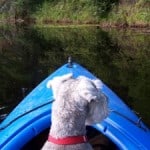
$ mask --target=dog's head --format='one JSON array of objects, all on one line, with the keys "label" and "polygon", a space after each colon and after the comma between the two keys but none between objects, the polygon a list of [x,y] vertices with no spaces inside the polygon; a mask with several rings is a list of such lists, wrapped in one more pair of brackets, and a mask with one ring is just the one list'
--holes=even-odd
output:
[{"label": "dog's head", "polygon": [[103,86],[103,85],[102,81],[98,79],[92,80],[83,76],[81,76],[76,79],[79,80],[78,86],[77,84],[78,93],[81,97],[83,99],[88,101],[88,109],[89,107],[88,114],[86,120],[86,125],[91,125],[95,123],[99,123],[100,122],[107,117],[109,112],[108,105],[108,100],[106,96],[101,90]]},{"label": "dog's head", "polygon": [[[67,92],[71,92],[69,93],[72,94],[76,102],[80,105],[86,104],[88,108],[88,112],[86,120],[86,125],[90,125],[95,123],[99,123],[100,122],[108,116],[108,111],[109,113],[108,106],[108,101],[107,97],[103,94],[101,90],[103,86],[103,83],[98,79],[93,80],[88,78],[84,76],[79,76],[78,78],[74,79],[72,78],[72,74],[65,74],[67,75],[60,76],[48,81],[47,86],[48,88],[52,87],[54,97],[56,100],[58,92],[60,88],[65,88],[67,84],[65,83],[71,79],[73,83],[74,86],[73,87],[74,89]],[[63,87],[63,83],[65,86]],[[72,91],[75,93],[71,93]]]}]

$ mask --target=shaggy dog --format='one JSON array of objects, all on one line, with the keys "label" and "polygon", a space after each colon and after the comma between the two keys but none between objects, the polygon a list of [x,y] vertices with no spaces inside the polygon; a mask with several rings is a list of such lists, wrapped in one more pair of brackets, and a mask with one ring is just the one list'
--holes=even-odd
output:
[{"label": "shaggy dog", "polygon": [[80,76],[76,78],[76,79],[72,77],[72,74],[67,74],[65,75],[56,77],[52,80],[48,81],[47,86],[48,88],[52,88],[55,101],[54,101],[52,109],[52,123],[50,131],[48,140],[44,145],[42,149],[43,150],[92,150],[92,149],[91,145],[87,142],[86,133],[86,125],[90,125],[101,122],[104,119],[108,116],[108,102],[107,98],[101,91],[102,85],[103,85],[101,81],[97,79],[93,80],[90,79],[83,76]]}]

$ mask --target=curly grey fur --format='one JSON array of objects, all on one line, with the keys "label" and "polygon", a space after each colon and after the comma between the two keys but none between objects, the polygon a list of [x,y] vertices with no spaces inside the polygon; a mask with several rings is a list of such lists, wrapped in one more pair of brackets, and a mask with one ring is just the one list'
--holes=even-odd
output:
[{"label": "curly grey fur", "polygon": [[[53,104],[52,111],[52,122],[51,129],[49,134],[54,137],[57,138],[61,138],[65,137],[72,136],[86,135],[86,124],[90,125],[101,121],[108,116],[108,102],[106,96],[98,89],[96,84],[91,80],[87,78],[83,77],[78,77],[77,79],[73,79],[71,75],[66,75],[61,77],[57,77],[50,81],[49,86],[53,88],[52,89],[55,94],[54,93],[55,100]],[[71,145],[58,145],[47,141],[42,149],[43,150],[92,150],[92,146],[88,143],[84,143]]]}]

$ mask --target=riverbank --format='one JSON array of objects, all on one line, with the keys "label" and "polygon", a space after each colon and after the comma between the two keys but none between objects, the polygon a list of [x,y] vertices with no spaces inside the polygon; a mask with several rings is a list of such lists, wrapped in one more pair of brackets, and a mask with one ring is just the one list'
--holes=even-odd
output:
[{"label": "riverbank", "polygon": [[35,6],[34,11],[24,10],[22,5],[18,5],[20,11],[19,12],[13,11],[17,14],[10,14],[12,15],[4,14],[0,15],[0,22],[10,23],[33,24],[41,26],[50,25],[63,25],[61,26],[67,25],[65,26],[72,25],[94,25],[102,27],[106,27],[133,28],[150,28],[150,2],[147,0],[137,0],[137,1],[133,3],[129,2],[128,3],[124,0],[120,0],[118,3],[118,0],[114,0],[110,2],[104,0],[104,2],[94,1],[80,1],[82,0],[76,1],[71,0],[67,1],[61,1],[60,2],[54,1],[45,1],[41,3],[37,6]]},{"label": "riverbank", "polygon": [[[132,4],[118,4],[112,3],[108,5],[110,6],[105,6],[105,10],[102,6],[97,5],[93,3],[89,3],[84,4],[82,3],[78,4],[74,2],[68,2],[65,4],[61,2],[60,2],[53,4],[47,1],[44,2],[34,14],[32,14],[32,17],[35,18],[36,24],[42,25],[45,24],[78,24],[76,25],[83,24],[96,24],[102,27],[127,27],[142,28],[146,28],[150,27],[150,2],[149,2],[145,0],[140,0],[136,3]],[[81,8],[77,8],[80,4]]]}]

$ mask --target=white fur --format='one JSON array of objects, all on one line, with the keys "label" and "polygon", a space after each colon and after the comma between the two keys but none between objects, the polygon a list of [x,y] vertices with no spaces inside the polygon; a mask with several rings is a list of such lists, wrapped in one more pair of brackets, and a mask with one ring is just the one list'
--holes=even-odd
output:
[{"label": "white fur", "polygon": [[[101,91],[103,84],[99,79],[92,80],[83,76],[79,76],[78,78],[74,79],[71,74],[67,74],[63,76],[56,77],[48,82],[47,85],[48,88],[52,88],[55,101],[53,104],[52,111],[52,122],[51,129],[49,134],[54,137],[57,138],[61,138],[71,136],[85,135],[86,133],[86,125],[90,125],[101,122],[101,121],[107,117],[109,111],[108,110],[108,102],[107,98]],[[64,150],[92,150],[92,147],[88,144],[90,143],[86,143],[71,145],[57,145],[47,141],[42,149],[43,150],[59,150],[63,149]]]},{"label": "white fur", "polygon": [[47,88],[52,88],[53,90],[53,96],[55,100],[56,98],[57,92],[59,88],[60,85],[67,80],[71,78],[72,78],[72,73],[68,74],[67,74],[62,77],[62,76],[55,77],[53,80],[49,80],[47,84]]}]

